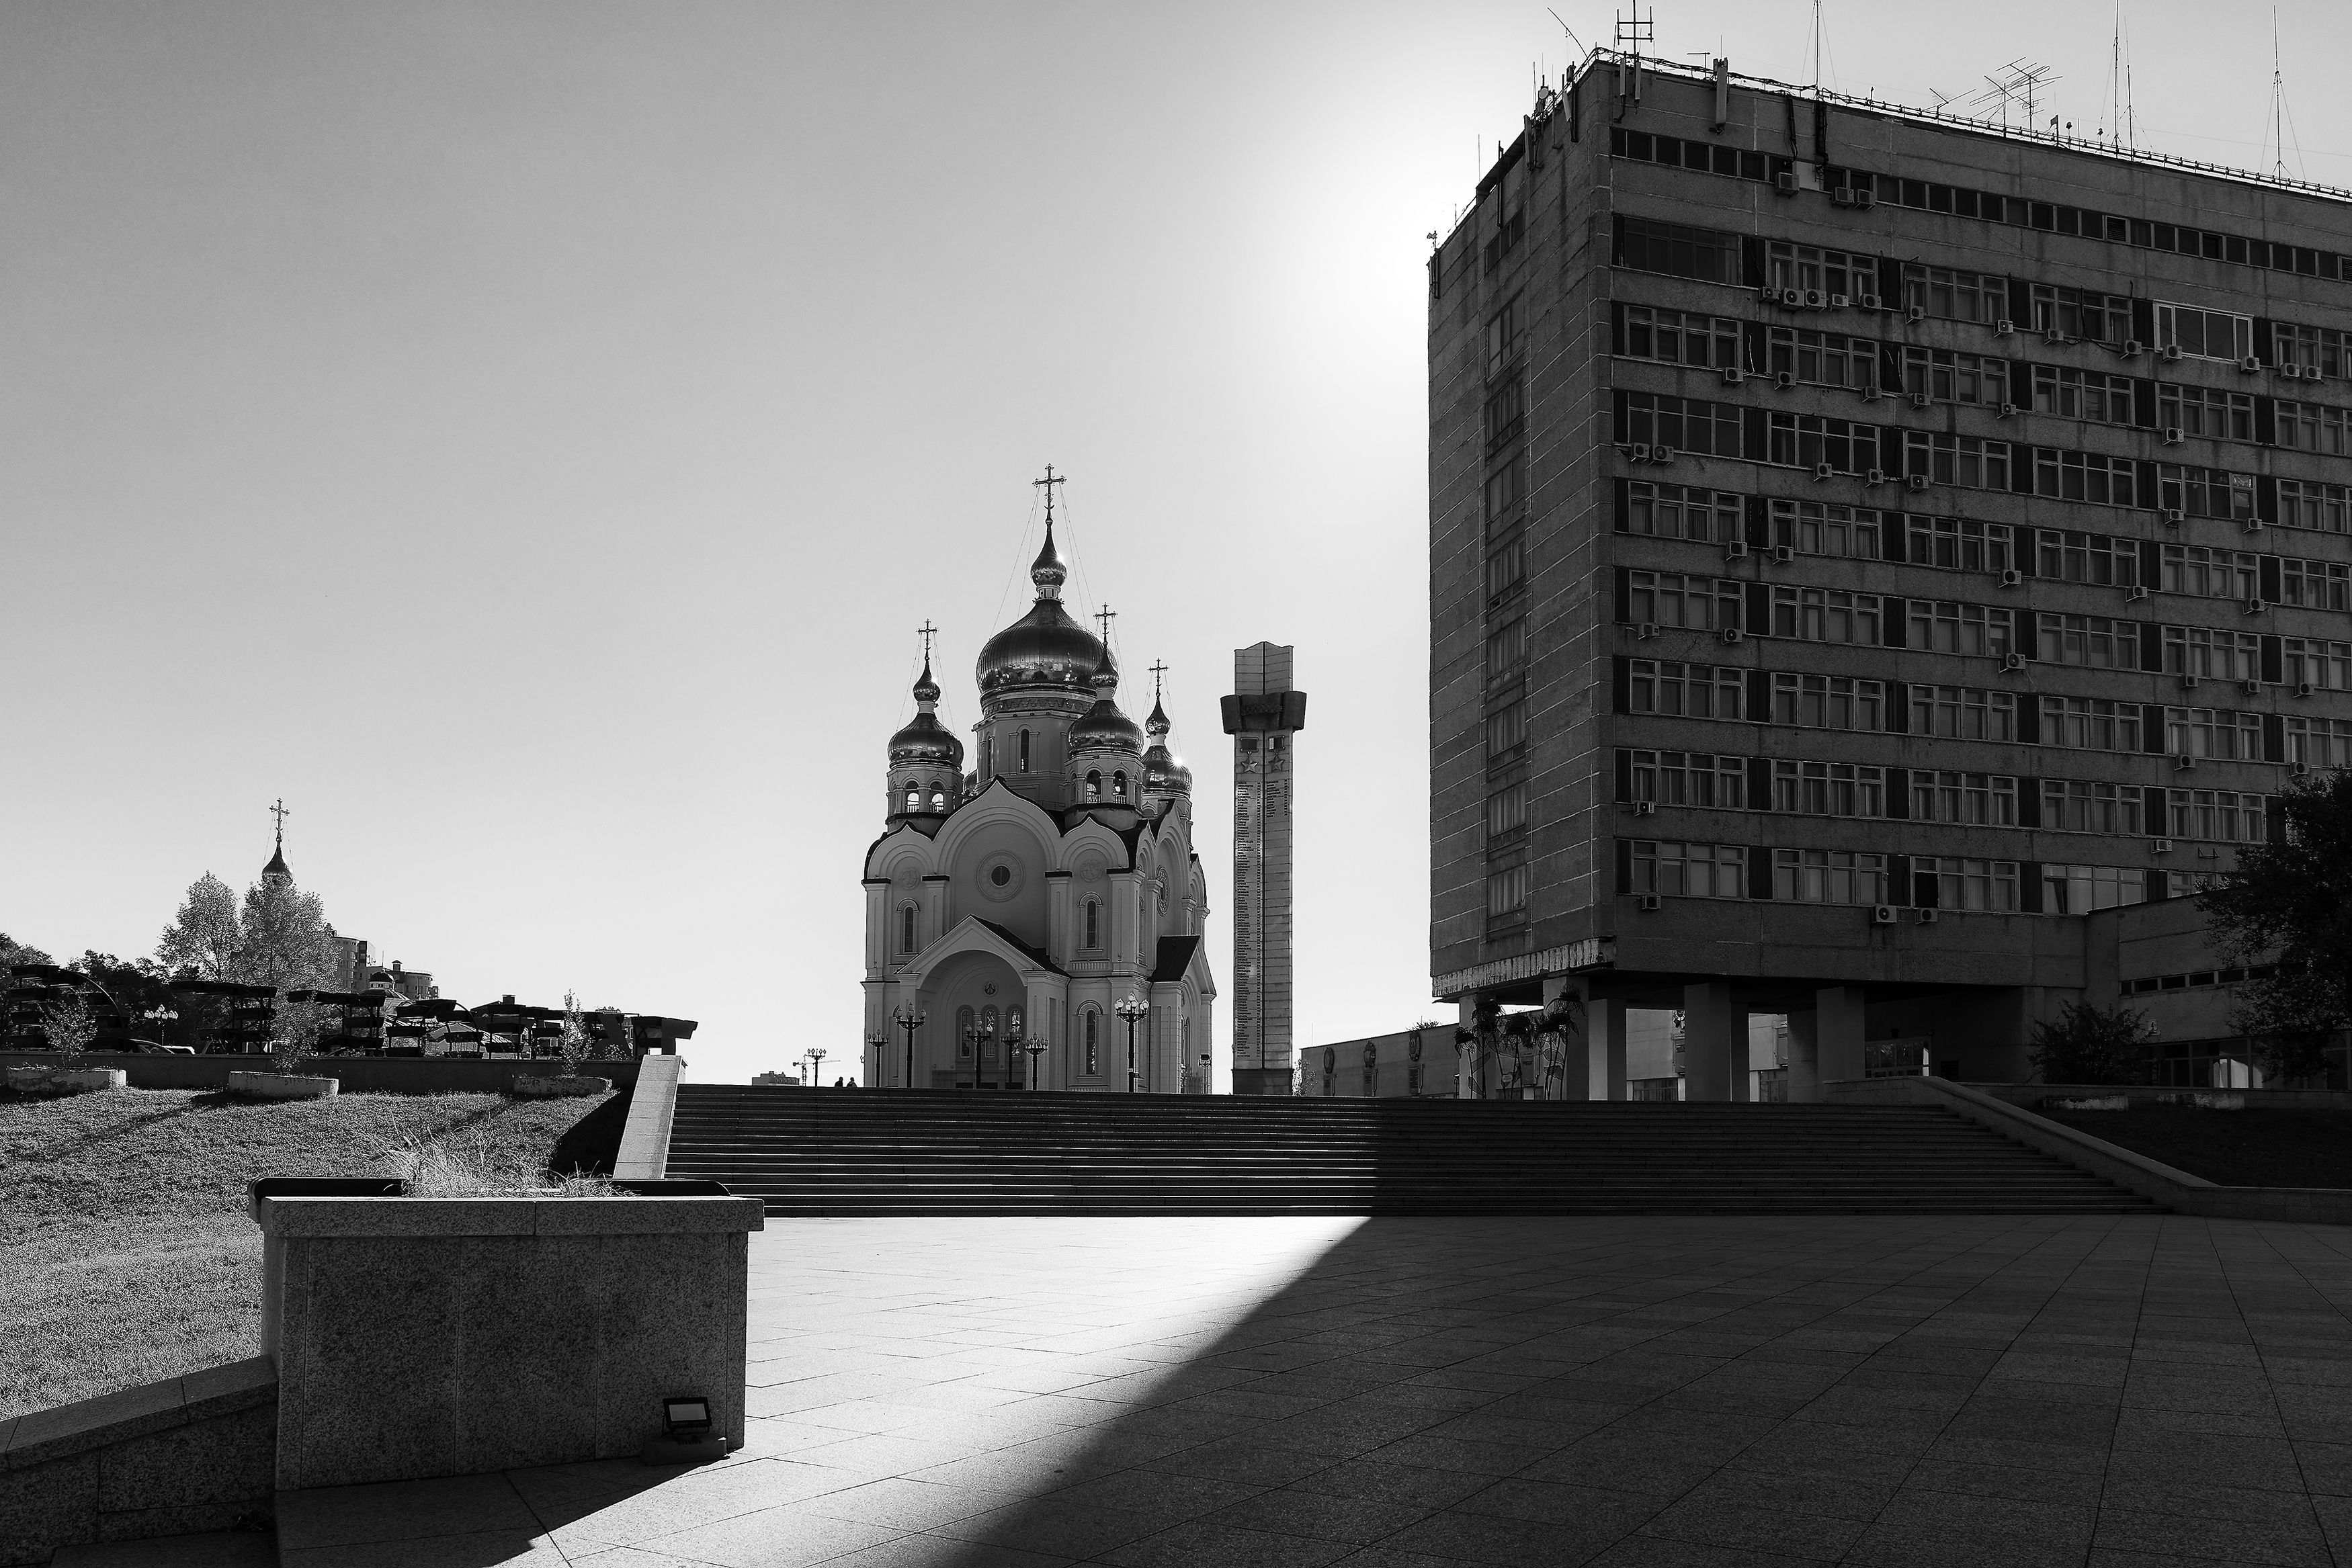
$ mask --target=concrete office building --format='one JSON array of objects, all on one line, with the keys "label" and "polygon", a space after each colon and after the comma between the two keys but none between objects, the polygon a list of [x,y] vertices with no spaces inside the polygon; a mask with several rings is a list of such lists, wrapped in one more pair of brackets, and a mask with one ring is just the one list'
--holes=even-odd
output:
[{"label": "concrete office building", "polygon": [[1235,691],[1222,700],[1224,732],[1235,737],[1233,845],[1234,862],[1235,1002],[1231,1070],[1234,1094],[1286,1096],[1293,1086],[1292,929],[1293,805],[1297,736],[1305,725],[1306,693],[1292,689],[1294,649],[1264,642],[1235,652]]},{"label": "concrete office building", "polygon": [[2200,973],[2210,1001],[2233,983],[2183,898],[2275,827],[2266,801],[2291,775],[2352,760],[2352,203],[2342,193],[1768,84],[1598,54],[1536,108],[1431,260],[1432,968],[1435,992],[1463,1008],[1580,995],[1588,1027],[1528,1093],[1622,1095],[1626,1009],[1682,1010],[1686,1098],[1749,1093],[1748,1013],[1788,1015],[1788,1094],[1874,1070],[2020,1080],[2032,1026],[2072,999],[2154,1010],[2174,1082],[2228,1070],[2227,1008],[2171,1002]]}]

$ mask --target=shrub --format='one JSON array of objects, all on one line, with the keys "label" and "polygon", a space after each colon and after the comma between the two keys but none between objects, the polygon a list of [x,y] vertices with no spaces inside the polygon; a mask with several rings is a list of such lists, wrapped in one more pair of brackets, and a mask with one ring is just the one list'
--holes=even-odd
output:
[{"label": "shrub", "polygon": [[2110,1010],[2070,1002],[2056,1019],[2037,1024],[2027,1054],[2043,1083],[2132,1084],[2147,1082],[2151,1075],[2151,1053],[2147,1048],[2154,1032],[2145,1014],[2119,1006]]},{"label": "shrub", "polygon": [[592,1045],[575,994],[567,990],[564,999],[563,1018],[560,1040],[560,1053],[567,1075],[577,1076],[582,1063],[589,1057]]},{"label": "shrub", "polygon": [[44,1013],[44,1029],[51,1050],[58,1053],[59,1070],[78,1069],[99,1030],[96,1018],[84,994],[74,990],[64,1001],[48,1005]]},{"label": "shrub", "polygon": [[302,1058],[314,1052],[327,1021],[326,1009],[310,994],[297,996],[281,989],[273,1007],[269,1043],[273,1067],[282,1074],[294,1074]]},{"label": "shrub", "polygon": [[410,1197],[457,1197],[530,1194],[563,1197],[618,1197],[610,1176],[577,1170],[562,1176],[514,1154],[499,1150],[486,1134],[455,1130],[440,1137],[409,1136],[382,1146],[388,1173],[404,1181]]}]

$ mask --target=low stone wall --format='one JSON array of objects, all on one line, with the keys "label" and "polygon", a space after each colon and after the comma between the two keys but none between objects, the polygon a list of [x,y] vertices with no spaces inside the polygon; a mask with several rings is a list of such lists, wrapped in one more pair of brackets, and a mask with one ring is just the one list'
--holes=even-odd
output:
[{"label": "low stone wall", "polygon": [[1981,1083],[1969,1086],[2009,1103],[2035,1110],[2050,1101],[2125,1096],[2132,1108],[2191,1103],[2194,1096],[2221,1093],[2242,1099],[2247,1110],[2352,1110],[2352,1092],[2325,1090],[2246,1089],[2212,1090],[2169,1087],[2061,1084],[2001,1084]]},{"label": "low stone wall", "polygon": [[278,1427],[278,1379],[272,1361],[258,1357],[70,1405],[0,1420],[0,1566],[42,1564],[61,1546],[226,1530],[267,1521],[272,1507]]},{"label": "low stone wall", "polygon": [[[1830,1103],[1937,1104],[2183,1214],[2211,1218],[2352,1225],[2352,1189],[2223,1186],[2040,1115],[1988,1089],[1929,1077],[1905,1076],[1831,1082],[1822,1086],[1822,1098]],[[2110,1088],[2028,1085],[2037,1097],[2091,1098],[2126,1092]],[[2184,1097],[2189,1091],[2169,1091]]]},{"label": "low stone wall", "polygon": [[[548,1060],[332,1056],[303,1059],[300,1071],[338,1079],[343,1093],[430,1094],[454,1092],[508,1092],[516,1076],[541,1076],[562,1071],[561,1063]],[[230,1073],[268,1070],[269,1058],[257,1055],[179,1056],[125,1053],[90,1053],[83,1059],[88,1067],[122,1069],[131,1088],[226,1090]],[[582,1071],[613,1080],[616,1088],[626,1088],[635,1081],[644,1063],[639,1061],[602,1061],[586,1063]],[[37,1065],[54,1068],[55,1056],[37,1053],[0,1053],[0,1066]],[[657,1055],[648,1061],[673,1061]]]}]

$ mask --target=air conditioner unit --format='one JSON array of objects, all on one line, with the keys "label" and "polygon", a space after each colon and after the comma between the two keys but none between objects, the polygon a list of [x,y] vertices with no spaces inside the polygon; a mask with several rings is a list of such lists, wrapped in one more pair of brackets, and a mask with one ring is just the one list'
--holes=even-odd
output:
[{"label": "air conditioner unit", "polygon": [[1643,912],[1656,912],[1662,907],[1662,897],[1655,894],[1642,894],[1637,896],[1637,907]]},{"label": "air conditioner unit", "polygon": [[2015,334],[2015,325],[2011,319],[2000,319],[1993,324],[1993,330],[1997,336],[2007,336]]},{"label": "air conditioner unit", "polygon": [[2260,361],[2254,356],[2246,356],[2238,361],[2238,368],[2242,373],[2255,373],[2260,368]]},{"label": "air conditioner unit", "polygon": [[1740,627],[1724,627],[1719,633],[1720,641],[1727,644],[1738,644],[1743,641],[1744,633]]},{"label": "air conditioner unit", "polygon": [[1866,385],[1858,390],[1859,400],[1865,403],[1874,402],[1883,395],[1892,395],[1883,393],[1875,385]]},{"label": "air conditioner unit", "polygon": [[2016,404],[2005,402],[2000,407],[1998,417],[2004,419],[2011,417],[2018,412]]},{"label": "air conditioner unit", "polygon": [[2179,527],[2185,522],[2185,511],[2181,507],[2165,508],[2162,515],[2162,520],[2168,526]]},{"label": "air conditioner unit", "polygon": [[2165,345],[2160,351],[2160,357],[2167,361],[2179,361],[2183,357],[2183,350],[2179,344]]},{"label": "air conditioner unit", "polygon": [[1872,468],[1866,471],[1865,479],[1866,484],[1874,486],[1885,483],[1887,476],[1883,469]]},{"label": "air conditioner unit", "polygon": [[1775,178],[1775,188],[1778,194],[1784,196],[1795,196],[1799,191],[1799,185],[1796,174],[1792,171],[1779,173]]},{"label": "air conditioner unit", "polygon": [[1906,477],[1907,487],[1916,491],[1923,491],[1928,487],[1929,480],[1927,475],[1911,475]]},{"label": "air conditioner unit", "polygon": [[1881,308],[1880,297],[1874,294],[1862,294],[1856,297],[1856,302],[1860,309],[1875,311]]},{"label": "air conditioner unit", "polygon": [[1633,813],[1637,816],[1647,816],[1654,813],[1654,802],[1644,800],[1635,801],[1633,806]]},{"label": "air conditioner unit", "polygon": [[1813,466],[1813,476],[1816,481],[1831,478],[1835,469],[1827,462],[1820,462]]},{"label": "air conditioner unit", "polygon": [[1658,624],[1652,622],[1642,622],[1635,625],[1635,633],[1637,640],[1654,640],[1658,634]]},{"label": "air conditioner unit", "polygon": [[1796,550],[1792,546],[1783,545],[1776,545],[1771,548],[1771,558],[1776,564],[1792,564],[1796,558]]},{"label": "air conditioner unit", "polygon": [[1908,396],[1912,408],[1923,410],[1927,408],[1932,401],[1928,393],[1922,392],[1914,392]]},{"label": "air conditioner unit", "polygon": [[1857,207],[1866,209],[1874,207],[1876,201],[1874,188],[1858,188],[1855,192],[1855,204]]},{"label": "air conditioner unit", "polygon": [[2295,683],[2295,695],[2299,697],[2307,697],[2313,695],[2315,688],[2313,683],[2306,681]]},{"label": "air conditioner unit", "polygon": [[1891,925],[1896,924],[1897,913],[1895,906],[1884,904],[1874,905],[1872,915],[1873,924],[1882,925]]},{"label": "air conditioner unit", "polygon": [[2244,612],[2248,614],[2263,614],[2268,607],[2263,601],[2259,598],[2250,598],[2244,604]]},{"label": "air conditioner unit", "polygon": [[2044,330],[2043,339],[2046,345],[2063,345],[2067,340],[2063,329],[2053,327]]},{"label": "air conditioner unit", "polygon": [[1938,910],[1932,908],[1922,908],[1916,912],[1916,923],[1923,925],[1931,925],[1937,923],[1938,916]]},{"label": "air conditioner unit", "polygon": [[2251,533],[2263,531],[2267,527],[2260,517],[2249,517],[2242,520],[2242,532]]},{"label": "air conditioner unit", "polygon": [[2242,686],[2243,691],[2250,695],[2259,695],[2263,689],[2263,683],[2258,679],[2249,679],[2243,680]]},{"label": "air conditioner unit", "polygon": [[1767,285],[1759,289],[1759,299],[1768,304],[1779,302],[1781,291],[1778,286]]},{"label": "air conditioner unit", "polygon": [[2172,840],[2165,838],[2158,838],[2152,841],[2152,852],[2161,854],[2173,852],[2174,845]]},{"label": "air conditioner unit", "polygon": [[2145,601],[2150,598],[2151,591],[2146,585],[2134,585],[2126,590],[2126,599],[2130,601]]},{"label": "air conditioner unit", "polygon": [[1734,539],[1727,542],[1725,549],[1725,558],[1728,560],[1745,559],[1748,554],[1748,548],[1745,540]]},{"label": "air conditioner unit", "polygon": [[1843,309],[1850,308],[1852,302],[1849,296],[1832,293],[1829,297],[1830,308]]},{"label": "air conditioner unit", "polygon": [[1924,307],[1915,305],[1907,308],[1906,311],[1906,320],[1915,324],[1923,322],[1927,317]]},{"label": "air conditioner unit", "polygon": [[2289,770],[2292,777],[2304,777],[2308,775],[2311,770],[2310,763],[2305,761],[2296,761],[2289,765]]},{"label": "air conditioner unit", "polygon": [[1796,379],[1792,371],[1782,371],[1774,373],[1775,386],[1782,390],[1787,390],[1794,386]]},{"label": "air conditioner unit", "polygon": [[1739,366],[1725,367],[1722,372],[1722,380],[1727,384],[1738,384],[1745,380],[1745,372]]},{"label": "air conditioner unit", "polygon": [[2197,759],[2193,755],[2182,754],[2174,758],[2174,770],[2192,770],[2197,765]]},{"label": "air conditioner unit", "polygon": [[1676,454],[1676,449],[1665,444],[1658,444],[1652,447],[1651,461],[1654,465],[1668,465],[1674,463]]},{"label": "air conditioner unit", "polygon": [[2300,380],[2304,374],[2302,367],[2293,364],[2283,364],[2275,368],[2275,374],[2283,379]]},{"label": "air conditioner unit", "polygon": [[2015,587],[2022,584],[2023,577],[2021,571],[2015,569],[2004,569],[2000,575],[2000,585],[2004,587]]},{"label": "air conditioner unit", "polygon": [[1831,194],[1833,205],[1843,207],[1850,207],[1855,204],[1853,193],[1848,187],[1840,186],[1832,188]]},{"label": "air conditioner unit", "polygon": [[2121,348],[2121,355],[2126,358],[2137,358],[2144,350],[2144,346],[2137,340],[2126,340]]},{"label": "air conditioner unit", "polygon": [[2005,672],[2018,672],[2023,669],[2026,662],[2022,653],[2011,653],[2002,655],[2000,668]]},{"label": "air conditioner unit", "polygon": [[1650,443],[1634,443],[1630,445],[1630,460],[1635,464],[1646,464],[1650,461],[1653,448]]},{"label": "air conditioner unit", "polygon": [[2164,427],[2160,439],[2164,444],[2179,444],[2185,443],[2185,435],[2180,427]]},{"label": "air conditioner unit", "polygon": [[2180,677],[2179,684],[2182,690],[2195,690],[2199,685],[2200,677],[2194,674],[2185,674]]}]

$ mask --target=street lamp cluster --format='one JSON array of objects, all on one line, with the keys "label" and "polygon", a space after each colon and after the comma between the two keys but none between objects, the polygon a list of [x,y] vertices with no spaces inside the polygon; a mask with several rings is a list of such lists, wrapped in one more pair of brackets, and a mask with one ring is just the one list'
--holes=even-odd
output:
[{"label": "street lamp cluster", "polygon": [[[1150,1009],[1150,1004],[1132,989],[1112,1010],[1128,1024],[1128,1092],[1139,1092],[1142,1074],[1138,1062],[1137,1030]],[[914,1088],[916,1034],[929,1019],[926,1011],[911,1005],[902,1005],[892,1012],[890,1020],[905,1033],[906,1070],[901,1087]],[[1041,1040],[1026,1039],[1015,1030],[1003,1039],[1008,1051],[1027,1055],[1026,1087],[1031,1092],[1038,1090],[1039,1058],[1049,1049]],[[875,1051],[878,1072],[882,1051],[889,1043],[887,1032],[877,1030],[866,1036],[866,1044]],[[987,1035],[974,1025],[965,1030],[965,1042],[976,1051],[979,1042]],[[1188,1064],[1179,1063],[1180,1078],[1189,1077]],[[813,1051],[807,1054],[821,1062],[824,1051]],[[1209,1060],[1204,1054],[1202,1070],[1205,1080]]]}]

